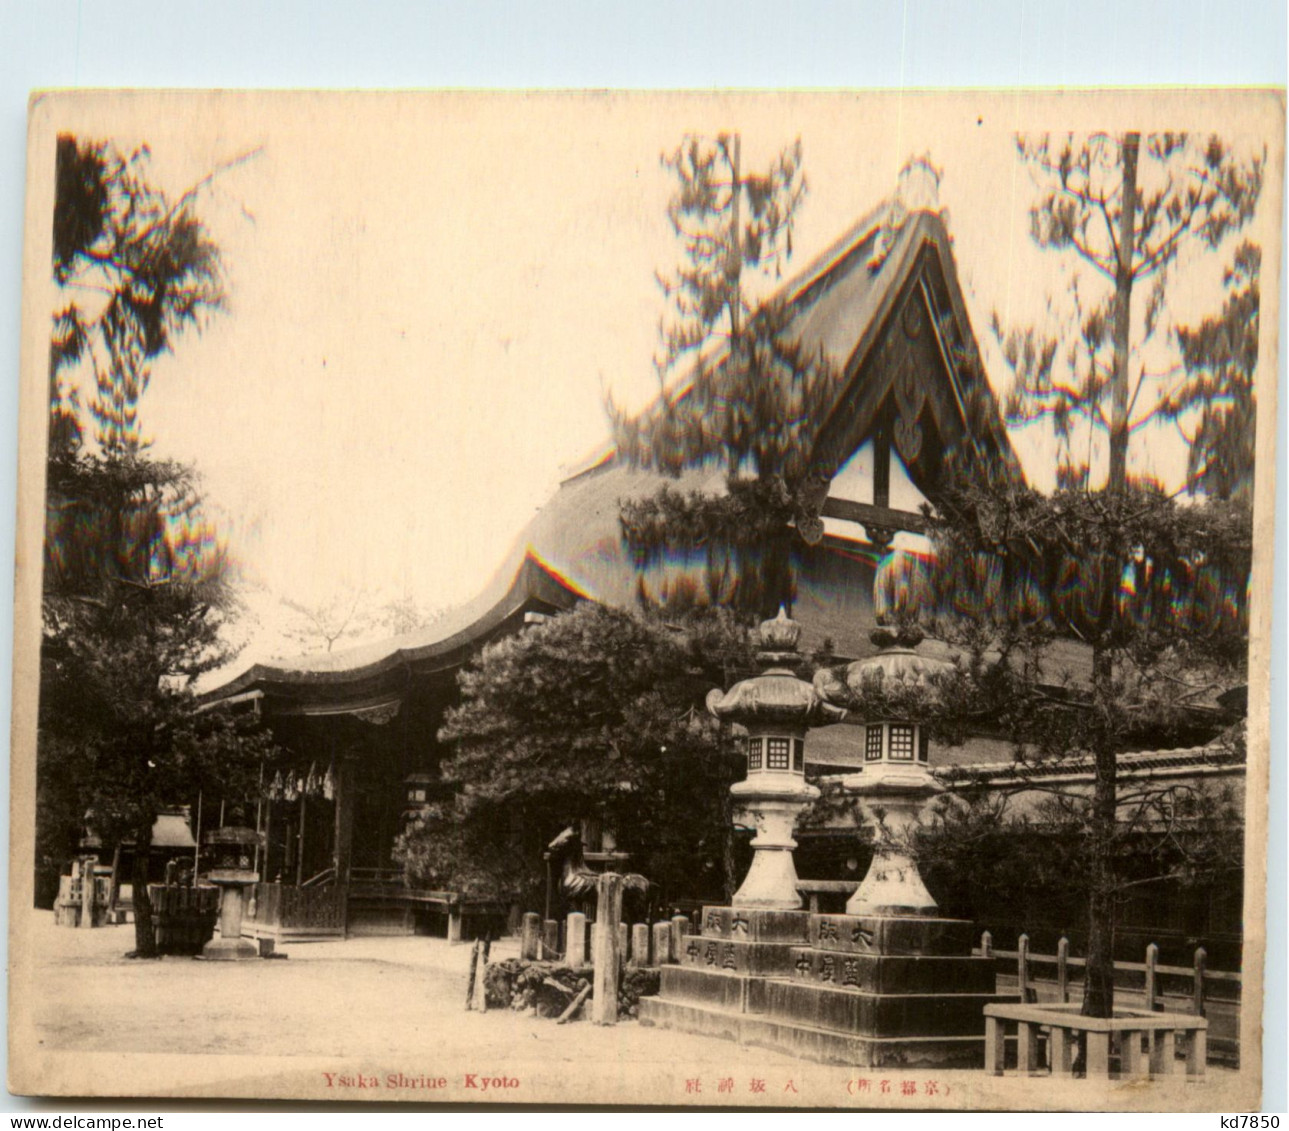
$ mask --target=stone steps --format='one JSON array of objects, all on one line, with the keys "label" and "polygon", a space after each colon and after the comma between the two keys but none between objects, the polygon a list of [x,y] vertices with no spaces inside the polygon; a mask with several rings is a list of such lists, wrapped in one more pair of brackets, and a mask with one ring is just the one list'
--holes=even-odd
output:
[{"label": "stone steps", "polygon": [[764,1015],[741,1013],[709,1005],[658,998],[641,998],[639,1020],[643,1024],[736,1041],[741,1044],[775,1050],[820,1063],[869,1068],[982,1068],[984,1063],[984,1036],[903,1036],[879,1037],[831,1031],[800,1023],[791,1023]]},{"label": "stone steps", "polygon": [[866,1067],[980,1067],[984,1061],[985,1005],[1015,1000],[996,993],[994,961],[971,954],[973,927],[969,922],[921,916],[878,917],[771,911],[708,906],[703,909],[700,934],[685,939],[676,965],[662,968],[659,997],[641,1000],[641,1022],[777,1049],[812,1060]]}]

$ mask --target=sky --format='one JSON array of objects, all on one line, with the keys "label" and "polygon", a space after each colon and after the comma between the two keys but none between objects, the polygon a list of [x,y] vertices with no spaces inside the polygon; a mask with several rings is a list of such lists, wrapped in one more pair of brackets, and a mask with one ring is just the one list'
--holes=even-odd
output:
[{"label": "sky", "polygon": [[[653,363],[665,301],[654,276],[679,262],[664,210],[674,182],[659,160],[688,133],[741,132],[746,169],[767,165],[779,148],[800,137],[809,189],[795,233],[790,276],[893,191],[903,162],[925,153],[942,171],[940,191],[969,308],[991,380],[1001,389],[1008,375],[988,328],[995,310],[1007,325],[1041,321],[1070,286],[1069,258],[1036,249],[1028,235],[1034,183],[1014,150],[1017,129],[1094,128],[1124,114],[1123,104],[985,93],[956,97],[921,95],[666,96],[620,95],[260,95],[52,98],[48,127],[111,140],[124,151],[148,143],[151,181],[176,196],[214,169],[223,169],[198,198],[197,209],[224,255],[229,303],[158,362],[139,414],[156,454],[196,464],[261,624],[246,658],[301,650],[281,640],[283,596],[311,606],[357,590],[373,602],[408,597],[425,609],[449,607],[473,597],[564,473],[607,442],[604,396],[641,406],[658,391]],[[1134,114],[1222,128],[1236,147],[1260,152],[1267,131],[1238,106],[1182,100],[1167,110],[1138,101]],[[1170,304],[1183,322],[1221,304],[1217,283],[1230,247],[1180,270]],[[1048,437],[1033,428],[1013,437],[1032,482],[1050,486],[1055,457]],[[1138,445],[1134,465],[1175,480],[1181,450],[1172,436]],[[1265,240],[1265,219],[1248,233]]]}]

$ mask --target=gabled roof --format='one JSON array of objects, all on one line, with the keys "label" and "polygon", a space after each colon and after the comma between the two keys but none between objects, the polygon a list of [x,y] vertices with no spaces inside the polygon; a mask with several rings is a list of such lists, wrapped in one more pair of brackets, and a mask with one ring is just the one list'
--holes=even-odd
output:
[{"label": "gabled roof", "polygon": [[[525,612],[558,610],[586,598],[621,607],[636,600],[636,576],[622,549],[618,516],[622,499],[652,495],[664,477],[623,467],[609,452],[573,473],[528,525],[481,594],[424,630],[360,647],[256,665],[204,696],[205,701],[218,701],[254,689],[290,694],[370,698],[391,685],[390,673],[406,670],[425,673],[459,666],[480,644],[523,623]],[[839,393],[821,433],[821,446],[832,444],[834,465],[850,455],[869,426],[888,389],[876,387],[868,362],[893,312],[913,302],[927,303],[927,329],[939,343],[947,389],[939,390],[935,404],[959,408],[960,420],[936,425],[966,433],[983,452],[1020,474],[987,382],[960,372],[941,341],[943,319],[952,318],[960,340],[974,342],[951,253],[950,238],[939,215],[920,211],[907,217],[897,230],[884,229],[885,205],[856,223],[779,292],[795,310],[791,330],[808,349],[821,351],[843,376]],[[723,490],[723,474],[695,469],[670,482],[680,489]],[[973,435],[966,408],[968,394],[983,399],[993,420],[983,437]],[[838,639],[838,625],[805,625],[807,640]],[[870,626],[862,625],[850,654],[864,654],[870,649],[861,641]]]}]

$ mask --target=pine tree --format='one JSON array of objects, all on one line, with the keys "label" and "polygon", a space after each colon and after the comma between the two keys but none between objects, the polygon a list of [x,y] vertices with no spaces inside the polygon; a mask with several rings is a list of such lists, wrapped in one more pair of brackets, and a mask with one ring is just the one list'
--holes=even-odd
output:
[{"label": "pine tree", "polygon": [[791,313],[780,299],[755,293],[777,279],[792,252],[792,227],[806,191],[799,142],[781,152],[764,172],[751,174],[743,168],[739,135],[722,134],[712,140],[690,136],[664,163],[677,179],[667,218],[683,250],[681,267],[659,281],[671,304],[671,319],[661,327],[662,351],[655,360],[662,388],[657,403],[636,417],[609,405],[619,451],[628,462],[674,476],[691,467],[718,466],[726,472],[726,494],[717,496],[663,486],[652,498],[625,501],[621,509],[622,534],[641,568],[656,563],[672,552],[706,554],[708,602],[730,604],[748,613],[769,616],[793,599],[791,552],[794,523],[810,518],[809,442],[834,378],[823,356],[803,350],[790,334]]},{"label": "pine tree", "polygon": [[1161,415],[1177,422],[1188,445],[1188,490],[1222,498],[1250,498],[1253,486],[1256,426],[1255,378],[1258,356],[1261,251],[1247,240],[1238,247],[1223,280],[1228,293],[1220,314],[1203,319],[1197,327],[1178,328],[1178,338],[1188,379],[1161,407]]},{"label": "pine tree", "polygon": [[[106,844],[134,839],[136,954],[155,951],[146,881],[152,826],[160,809],[212,785],[234,800],[249,790],[249,773],[271,746],[249,721],[198,711],[192,681],[232,658],[222,632],[234,610],[225,548],[206,516],[193,468],[149,456],[138,416],[152,361],[224,299],[219,252],[193,209],[198,185],[173,202],[144,179],[147,149],[124,158],[110,143],[58,138],[52,274],[60,295],[51,340],[37,777],[39,853],[57,860],[73,848],[88,823]],[[83,406],[77,378],[87,376],[92,392]],[[87,443],[85,412],[94,425]]]},{"label": "pine tree", "polygon": [[752,667],[744,634],[723,618],[708,615],[678,630],[652,617],[587,603],[488,647],[477,662],[460,673],[461,703],[448,711],[438,738],[454,751],[441,767],[443,780],[458,789],[454,799],[434,805],[400,837],[397,856],[417,881],[496,897],[499,892],[537,898],[543,881],[542,852],[565,827],[587,818],[613,830],[619,847],[633,852],[631,866],[653,882],[661,899],[711,897],[721,887],[729,825],[725,791],[739,762],[729,740],[702,705],[708,688]]},{"label": "pine tree", "polygon": [[[137,451],[144,444],[138,421],[139,402],[149,383],[153,360],[171,349],[177,336],[222,306],[225,295],[219,251],[194,209],[199,194],[217,174],[245,157],[217,169],[173,201],[146,181],[150,151],[144,146],[125,156],[109,143],[59,135],[56,157],[56,197],[53,231],[53,276],[59,292],[59,308],[54,312],[50,360],[50,450],[79,448],[84,438],[83,408],[88,410],[95,427],[95,439],[105,451]],[[82,363],[88,368],[92,393],[84,406],[74,371]]]},{"label": "pine tree", "polygon": [[1130,438],[1169,414],[1168,406],[1195,403],[1186,390],[1196,388],[1191,369],[1158,359],[1176,348],[1177,329],[1169,316],[1166,292],[1174,271],[1192,255],[1214,251],[1253,217],[1261,191],[1264,157],[1239,158],[1218,136],[1202,138],[1183,133],[1127,134],[1017,140],[1019,154],[1035,177],[1039,193],[1030,213],[1032,238],[1039,247],[1072,257],[1072,307],[1057,337],[1033,328],[1005,331],[995,315],[994,327],[1016,380],[1006,405],[1009,422],[1018,425],[1048,419],[1062,448],[1063,482],[1089,484],[1095,455],[1106,459],[1106,483],[1116,491],[1128,480]]},{"label": "pine tree", "polygon": [[[1220,137],[1133,133],[1018,140],[1018,153],[1036,177],[1038,197],[1031,210],[1031,237],[1043,249],[1071,256],[1083,273],[1074,273],[1072,329],[1067,347],[1034,329],[1004,333],[996,317],[994,324],[1015,380],[1005,408],[1013,426],[1049,419],[1063,454],[1056,495],[1018,510],[1006,491],[959,509],[985,554],[989,532],[1030,530],[1034,548],[1028,559],[1011,549],[1008,570],[1036,555],[1043,563],[1028,570],[1026,584],[1039,586],[1057,629],[1088,644],[1092,668],[1079,726],[1063,721],[1038,738],[1050,756],[1093,756],[1095,791],[1087,815],[1092,840],[1085,1014],[1108,1017],[1113,1007],[1114,848],[1123,801],[1118,788],[1118,757],[1139,719],[1169,720],[1181,708],[1160,691],[1176,679],[1192,695],[1198,694],[1182,674],[1191,661],[1211,673],[1199,651],[1208,634],[1188,635],[1206,583],[1227,607],[1243,611],[1251,528],[1248,510],[1214,505],[1189,512],[1174,506],[1156,485],[1130,475],[1131,437],[1168,420],[1207,412],[1220,393],[1195,355],[1180,364],[1156,360],[1199,339],[1175,326],[1166,301],[1172,274],[1187,258],[1215,251],[1254,216],[1262,185],[1263,157],[1239,158]],[[1233,638],[1229,616],[1221,621],[1221,657],[1238,667],[1247,644],[1238,616]],[[1093,482],[1093,463],[1105,457],[1104,488]]]}]

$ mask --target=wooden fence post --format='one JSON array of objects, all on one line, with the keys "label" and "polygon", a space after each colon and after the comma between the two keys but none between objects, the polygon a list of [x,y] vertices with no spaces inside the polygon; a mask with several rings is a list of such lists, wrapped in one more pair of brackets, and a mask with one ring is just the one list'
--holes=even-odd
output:
[{"label": "wooden fence post", "polygon": [[467,1011],[472,1010],[475,993],[476,979],[480,976],[479,965],[481,942],[476,940],[472,949],[470,961],[465,1007]]},{"label": "wooden fence post", "polygon": [[1145,1004],[1148,1011],[1162,1011],[1158,998],[1158,991],[1157,970],[1159,951],[1158,945],[1152,942],[1146,947],[1145,966]]},{"label": "wooden fence post", "polygon": [[982,933],[980,947],[982,957],[988,958],[992,958],[993,954],[992,943],[992,934],[987,930]]},{"label": "wooden fence post", "polygon": [[594,933],[592,1021],[600,1025],[615,1025],[618,1019],[618,981],[620,957],[618,924],[622,913],[622,876],[615,873],[603,873],[597,879],[597,929]]},{"label": "wooden fence post", "polygon": [[1029,938],[1027,934],[1020,934],[1018,941],[1018,985],[1020,998],[1022,1003],[1028,1003],[1034,1000],[1029,981]]},{"label": "wooden fence post", "polygon": [[1057,975],[1059,999],[1063,1003],[1068,1003],[1069,999],[1068,988],[1068,973],[1069,939],[1063,935],[1058,942],[1057,955]]},{"label": "wooden fence post", "polygon": [[79,926],[83,928],[94,928],[95,882],[95,870],[98,860],[98,856],[84,856],[81,861],[81,916]]},{"label": "wooden fence post", "polygon": [[1204,990],[1204,981],[1206,969],[1207,952],[1204,947],[1198,947],[1194,954],[1194,967],[1193,1012],[1196,1016],[1204,1016],[1205,1009]]},{"label": "wooden fence post", "polygon": [[481,941],[478,962],[478,966],[474,989],[473,1008],[478,1012],[482,1013],[487,1011],[486,989],[486,973],[490,955],[490,941],[486,938]]}]

